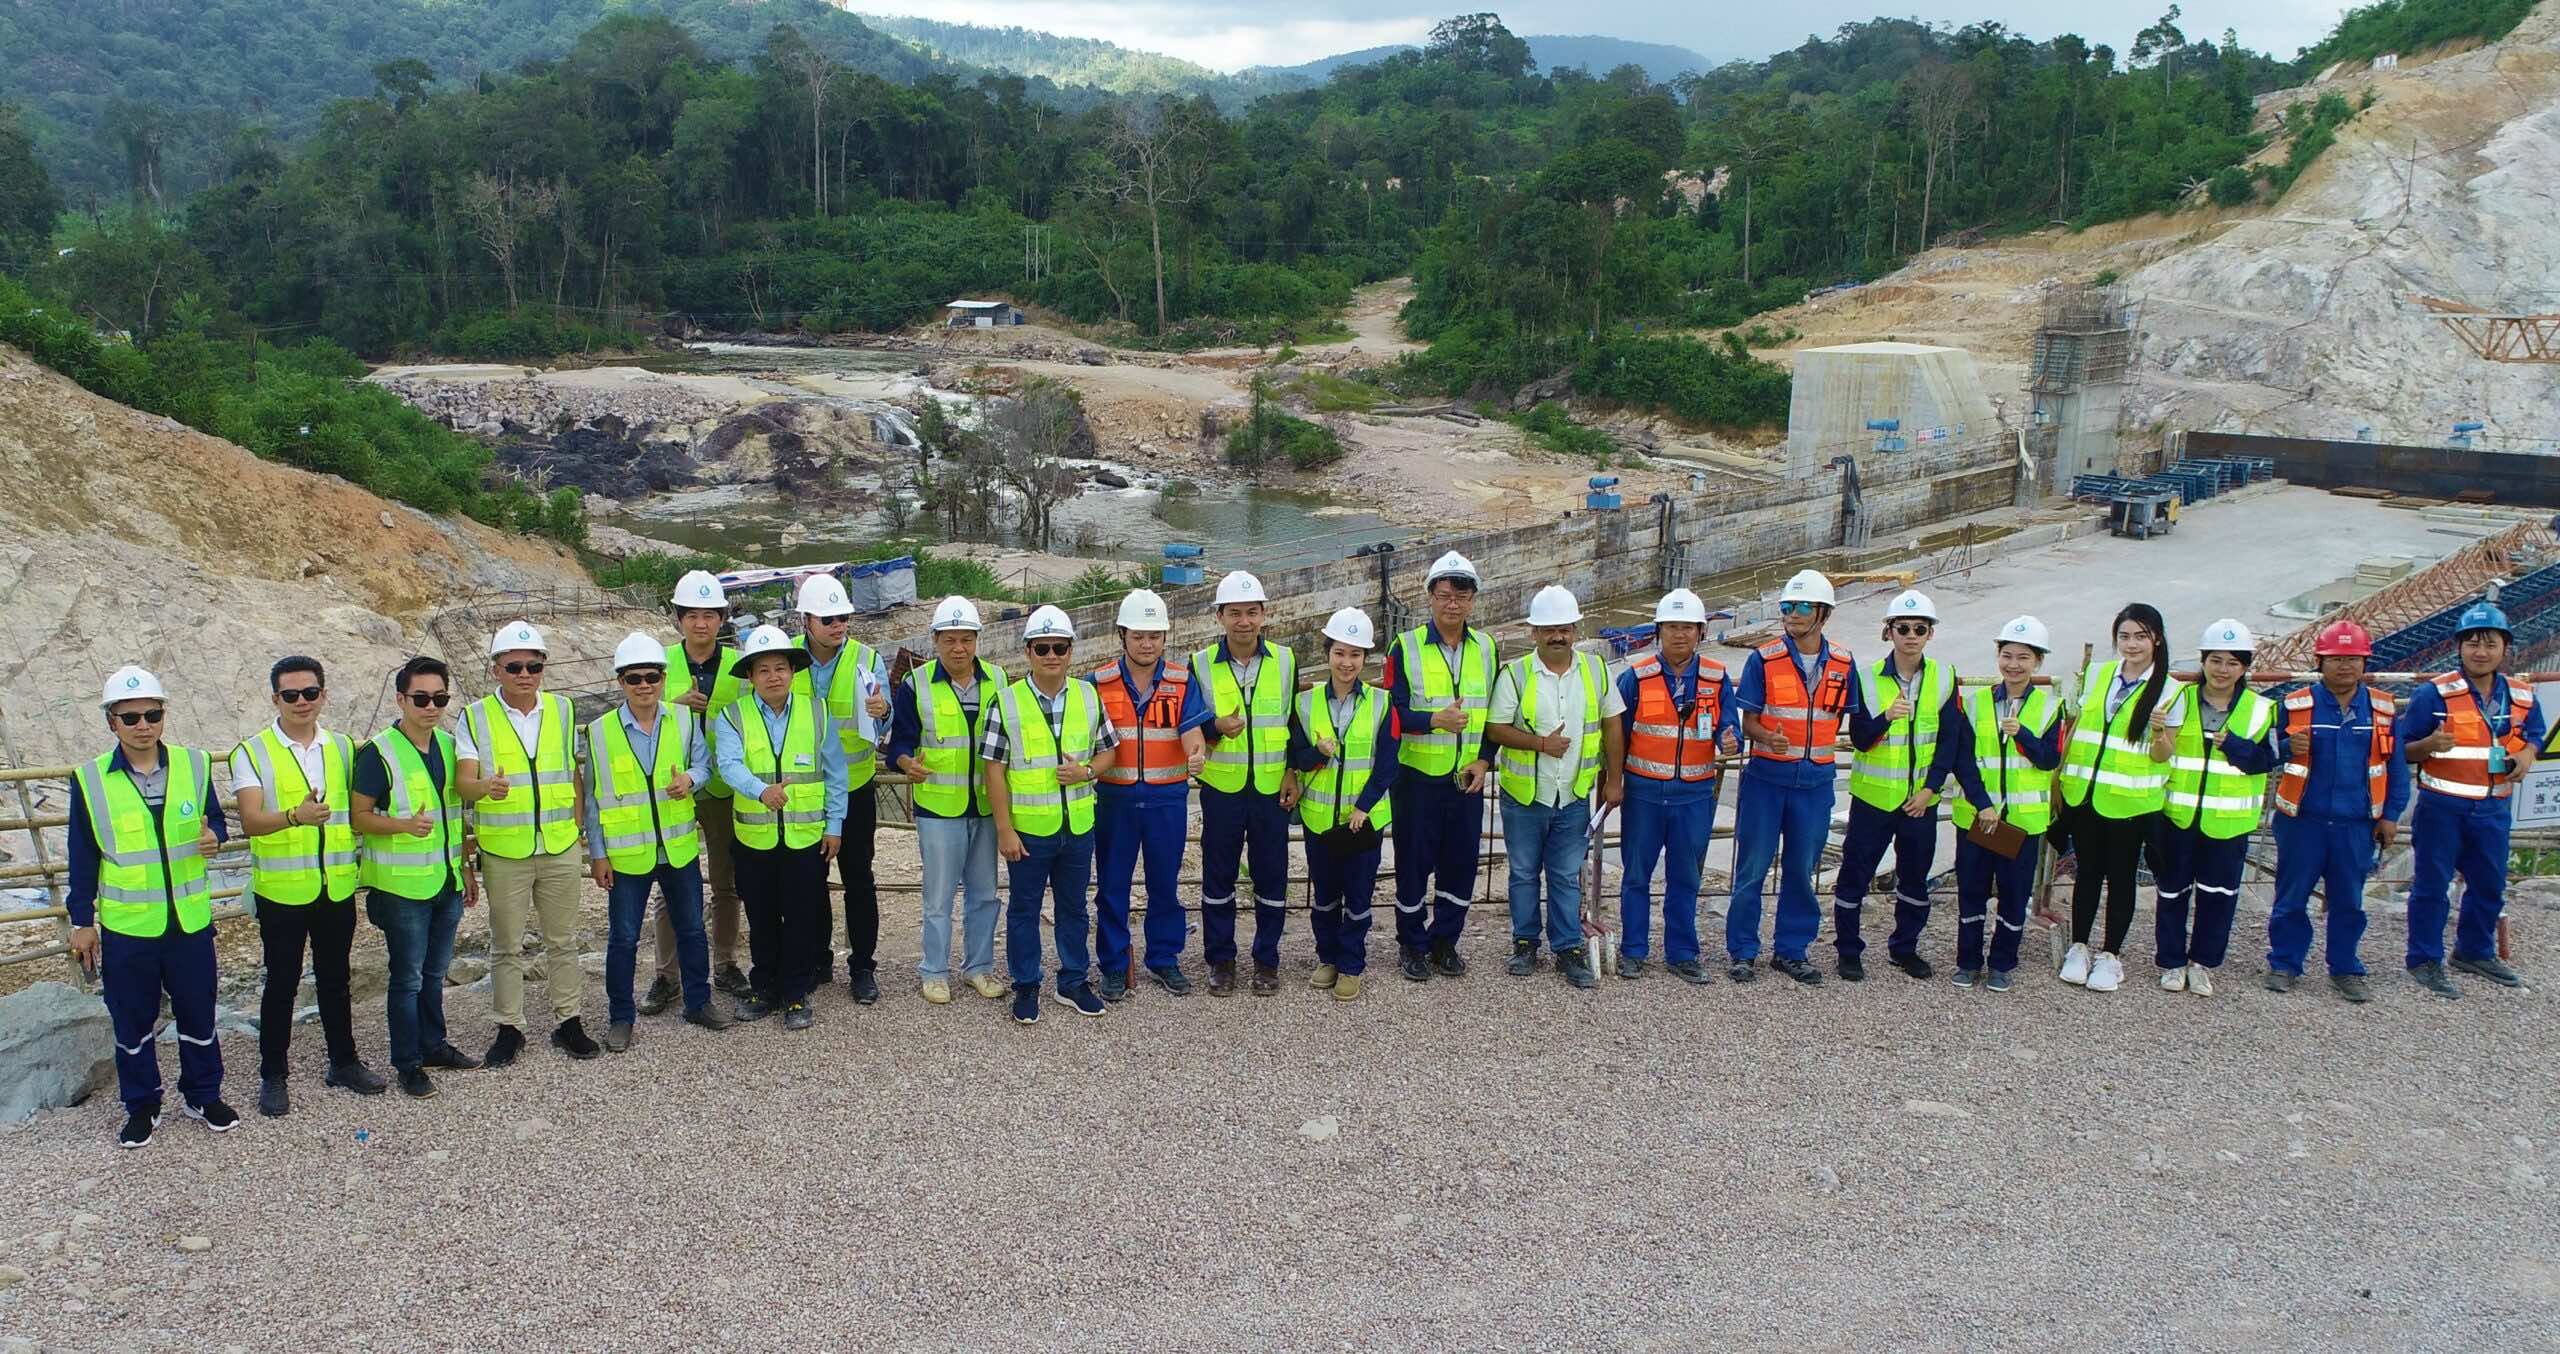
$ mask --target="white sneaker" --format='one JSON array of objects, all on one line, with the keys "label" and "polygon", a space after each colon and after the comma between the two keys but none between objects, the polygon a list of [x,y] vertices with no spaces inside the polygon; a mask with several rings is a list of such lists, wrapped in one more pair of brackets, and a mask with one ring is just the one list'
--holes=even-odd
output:
[{"label": "white sneaker", "polygon": [[2170,992],[2181,992],[2187,990],[2189,969],[2181,967],[2165,970],[2159,980],[2162,990]]},{"label": "white sneaker", "polygon": [[2200,965],[2192,965],[2188,968],[2185,987],[2188,992],[2195,995],[2210,997],[2214,991],[2210,969]]},{"label": "white sneaker", "polygon": [[2067,952],[2060,970],[2060,981],[2074,985],[2086,985],[2090,976],[2092,956],[2086,943],[2074,943]]},{"label": "white sneaker", "polygon": [[2086,984],[2089,991],[2111,992],[2120,989],[2124,975],[2121,960],[2114,953],[2100,953],[2092,961]]}]

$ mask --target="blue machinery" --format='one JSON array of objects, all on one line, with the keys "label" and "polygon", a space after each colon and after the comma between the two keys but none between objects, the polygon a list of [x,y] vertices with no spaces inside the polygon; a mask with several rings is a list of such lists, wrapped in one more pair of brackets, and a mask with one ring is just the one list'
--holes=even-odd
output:
[{"label": "blue machinery", "polygon": [[1162,552],[1165,562],[1162,569],[1162,580],[1165,586],[1178,586],[1198,584],[1204,581],[1205,573],[1202,561],[1203,547],[1195,544],[1177,542],[1164,545]]}]

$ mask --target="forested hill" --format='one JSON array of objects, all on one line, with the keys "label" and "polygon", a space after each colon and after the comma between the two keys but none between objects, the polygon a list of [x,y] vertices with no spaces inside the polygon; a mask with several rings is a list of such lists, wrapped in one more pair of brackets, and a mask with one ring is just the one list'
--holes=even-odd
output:
[{"label": "forested hill", "polygon": [[948,23],[920,17],[865,14],[864,21],[881,32],[906,40],[924,51],[953,62],[1120,94],[1205,94],[1227,111],[1236,111],[1263,94],[1306,88],[1321,81],[1313,76],[1246,73],[1229,75],[1182,59],[1090,38],[1071,37],[1021,28]]},{"label": "forested hill", "polygon": [[[1655,83],[1669,83],[1684,74],[1709,70],[1714,63],[1699,53],[1685,47],[1597,35],[1526,35],[1532,66],[1542,72],[1560,69],[1580,70],[1598,76],[1624,65],[1638,66]],[[1302,78],[1319,82],[1343,66],[1370,64],[1416,48],[1392,45],[1339,54],[1296,65],[1251,67],[1239,73],[1239,78]]]}]

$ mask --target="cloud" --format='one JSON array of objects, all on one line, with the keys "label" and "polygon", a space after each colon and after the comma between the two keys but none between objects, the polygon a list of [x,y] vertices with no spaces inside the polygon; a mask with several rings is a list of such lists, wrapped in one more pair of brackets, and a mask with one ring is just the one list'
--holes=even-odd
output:
[{"label": "cloud", "polygon": [[1124,47],[1178,57],[1217,70],[1230,71],[1252,65],[1293,65],[1342,52],[1396,43],[1420,43],[1441,14],[1380,17],[1376,8],[1325,2],[1276,6],[1216,2],[1168,3],[1163,0],[935,0],[912,11],[934,20],[1020,28],[1109,41]]}]

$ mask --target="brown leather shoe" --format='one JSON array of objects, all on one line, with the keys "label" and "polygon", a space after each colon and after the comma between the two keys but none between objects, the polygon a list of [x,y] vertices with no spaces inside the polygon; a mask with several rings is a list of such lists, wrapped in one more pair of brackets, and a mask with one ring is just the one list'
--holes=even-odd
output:
[{"label": "brown leather shoe", "polygon": [[1209,991],[1212,996],[1225,997],[1233,995],[1236,987],[1235,965],[1232,961],[1210,964]]}]

